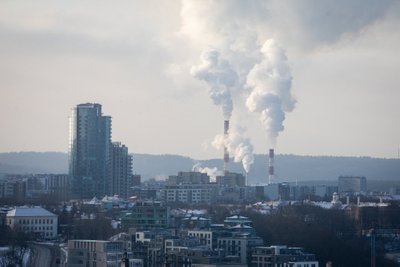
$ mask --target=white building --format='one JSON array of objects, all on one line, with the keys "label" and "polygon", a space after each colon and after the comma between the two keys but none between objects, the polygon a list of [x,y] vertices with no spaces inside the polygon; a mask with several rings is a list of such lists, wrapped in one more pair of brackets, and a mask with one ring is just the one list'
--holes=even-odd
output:
[{"label": "white building", "polygon": [[172,202],[195,203],[212,203],[216,197],[217,191],[217,184],[213,183],[207,184],[197,184],[167,185],[163,191],[164,197],[165,202]]},{"label": "white building", "polygon": [[52,239],[57,237],[58,229],[58,216],[40,207],[16,207],[7,213],[6,223],[10,228],[27,233],[34,233],[40,237],[47,239]]}]

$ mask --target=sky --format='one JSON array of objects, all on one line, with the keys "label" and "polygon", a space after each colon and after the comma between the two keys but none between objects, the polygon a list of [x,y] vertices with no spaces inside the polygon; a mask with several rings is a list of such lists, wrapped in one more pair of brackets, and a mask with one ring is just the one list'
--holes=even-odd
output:
[{"label": "sky", "polygon": [[[266,153],[271,146],[280,154],[362,156],[397,158],[400,144],[400,2],[385,0],[315,0],[283,1],[279,0],[249,1],[234,0],[174,1],[103,1],[43,1],[2,0],[0,4],[0,152],[33,151],[53,151],[68,152],[68,119],[72,107],[87,102],[103,104],[103,114],[112,116],[112,139],[127,144],[131,153],[176,154],[202,159],[222,157],[224,143],[239,161],[251,161],[251,153]],[[223,120],[230,118],[232,135],[228,141],[223,139]]]}]

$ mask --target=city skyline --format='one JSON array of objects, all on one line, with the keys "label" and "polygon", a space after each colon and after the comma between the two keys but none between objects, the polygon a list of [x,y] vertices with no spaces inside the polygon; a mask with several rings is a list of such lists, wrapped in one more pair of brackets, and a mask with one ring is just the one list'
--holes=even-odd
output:
[{"label": "city skyline", "polygon": [[[209,95],[214,81],[221,85],[222,78],[228,77],[224,86],[229,87],[233,108],[231,112],[231,130],[237,127],[244,140],[250,140],[255,154],[267,154],[270,147],[274,147],[279,154],[362,156],[397,158],[400,144],[400,126],[398,122],[400,92],[397,74],[400,70],[399,54],[400,38],[400,3],[395,1],[355,1],[339,3],[335,1],[315,2],[311,1],[285,2],[271,0],[246,3],[239,1],[160,1],[138,2],[124,1],[116,4],[100,1],[57,3],[49,1],[7,1],[0,3],[0,51],[2,76],[0,80],[0,123],[2,130],[0,152],[31,151],[68,151],[68,118],[71,108],[82,103],[98,103],[103,106],[104,114],[111,114],[113,123],[113,140],[122,140],[131,153],[174,154],[189,156],[197,159],[222,158],[223,150],[213,147],[214,136],[222,134],[225,115],[215,98]],[[288,97],[279,99],[279,103],[289,99],[290,108],[284,109],[283,125],[277,125],[275,144],[259,118],[257,107],[249,108],[248,100],[259,83],[256,65],[261,69],[263,60],[270,62],[263,52],[268,40],[274,40],[288,61],[277,62],[287,68]],[[210,74],[225,65],[225,76],[216,78]],[[216,62],[215,68],[203,69],[210,62]]]}]

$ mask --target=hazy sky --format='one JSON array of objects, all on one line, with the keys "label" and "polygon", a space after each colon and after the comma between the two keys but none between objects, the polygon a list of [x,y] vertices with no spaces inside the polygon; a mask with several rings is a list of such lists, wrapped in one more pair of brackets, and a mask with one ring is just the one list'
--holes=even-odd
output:
[{"label": "hazy sky", "polygon": [[[125,143],[133,153],[180,154],[200,159],[221,156],[222,151],[212,147],[214,137],[223,131],[223,113],[209,96],[213,81],[222,84],[220,68],[229,68],[233,78],[228,92],[233,104],[231,126],[239,127],[244,139],[252,143],[255,153],[266,153],[269,147],[274,146],[277,152],[286,154],[397,157],[400,138],[400,1],[351,0],[247,1],[238,0],[198,1],[41,1],[2,0],[0,4],[0,119],[1,129],[0,152],[23,151],[68,151],[68,118],[71,108],[79,103],[94,102],[103,104],[104,114],[112,116],[113,140]],[[264,79],[264,71],[276,68],[270,61],[280,52],[287,79],[283,89],[294,105],[280,113],[284,129],[278,131],[275,145],[261,120],[256,107],[249,111],[247,98],[253,93],[263,94],[263,85],[273,84],[275,80]],[[269,54],[263,50],[272,38],[278,47]],[[207,62],[217,63],[211,74],[203,69],[211,66]],[[255,82],[248,76],[251,71],[260,82]]]}]

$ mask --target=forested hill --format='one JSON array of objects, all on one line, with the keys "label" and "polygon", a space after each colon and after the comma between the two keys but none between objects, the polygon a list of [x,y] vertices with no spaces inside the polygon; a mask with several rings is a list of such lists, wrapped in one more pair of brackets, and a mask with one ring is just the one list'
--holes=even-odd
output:
[{"label": "forested hill", "polygon": [[[285,181],[289,182],[297,180],[299,181],[322,180],[336,180],[339,175],[360,175],[365,176],[370,180],[400,180],[400,159],[387,159],[364,157],[341,157],[319,156],[276,155],[275,159],[276,181]],[[66,153],[54,152],[20,152],[16,153],[0,153],[0,173],[14,173],[18,174],[33,173],[67,173],[68,158]],[[179,171],[191,171],[194,164],[198,163],[203,167],[216,167],[221,170],[223,165],[221,159],[203,160],[196,160],[186,157],[175,155],[162,155],[134,154],[134,172],[142,175],[144,180],[155,177],[160,178],[170,175],[175,174]],[[248,176],[250,183],[261,183],[266,182],[267,176],[268,160],[266,155],[255,155],[255,161]],[[229,163],[229,170],[235,172],[244,172],[240,163]]]}]

